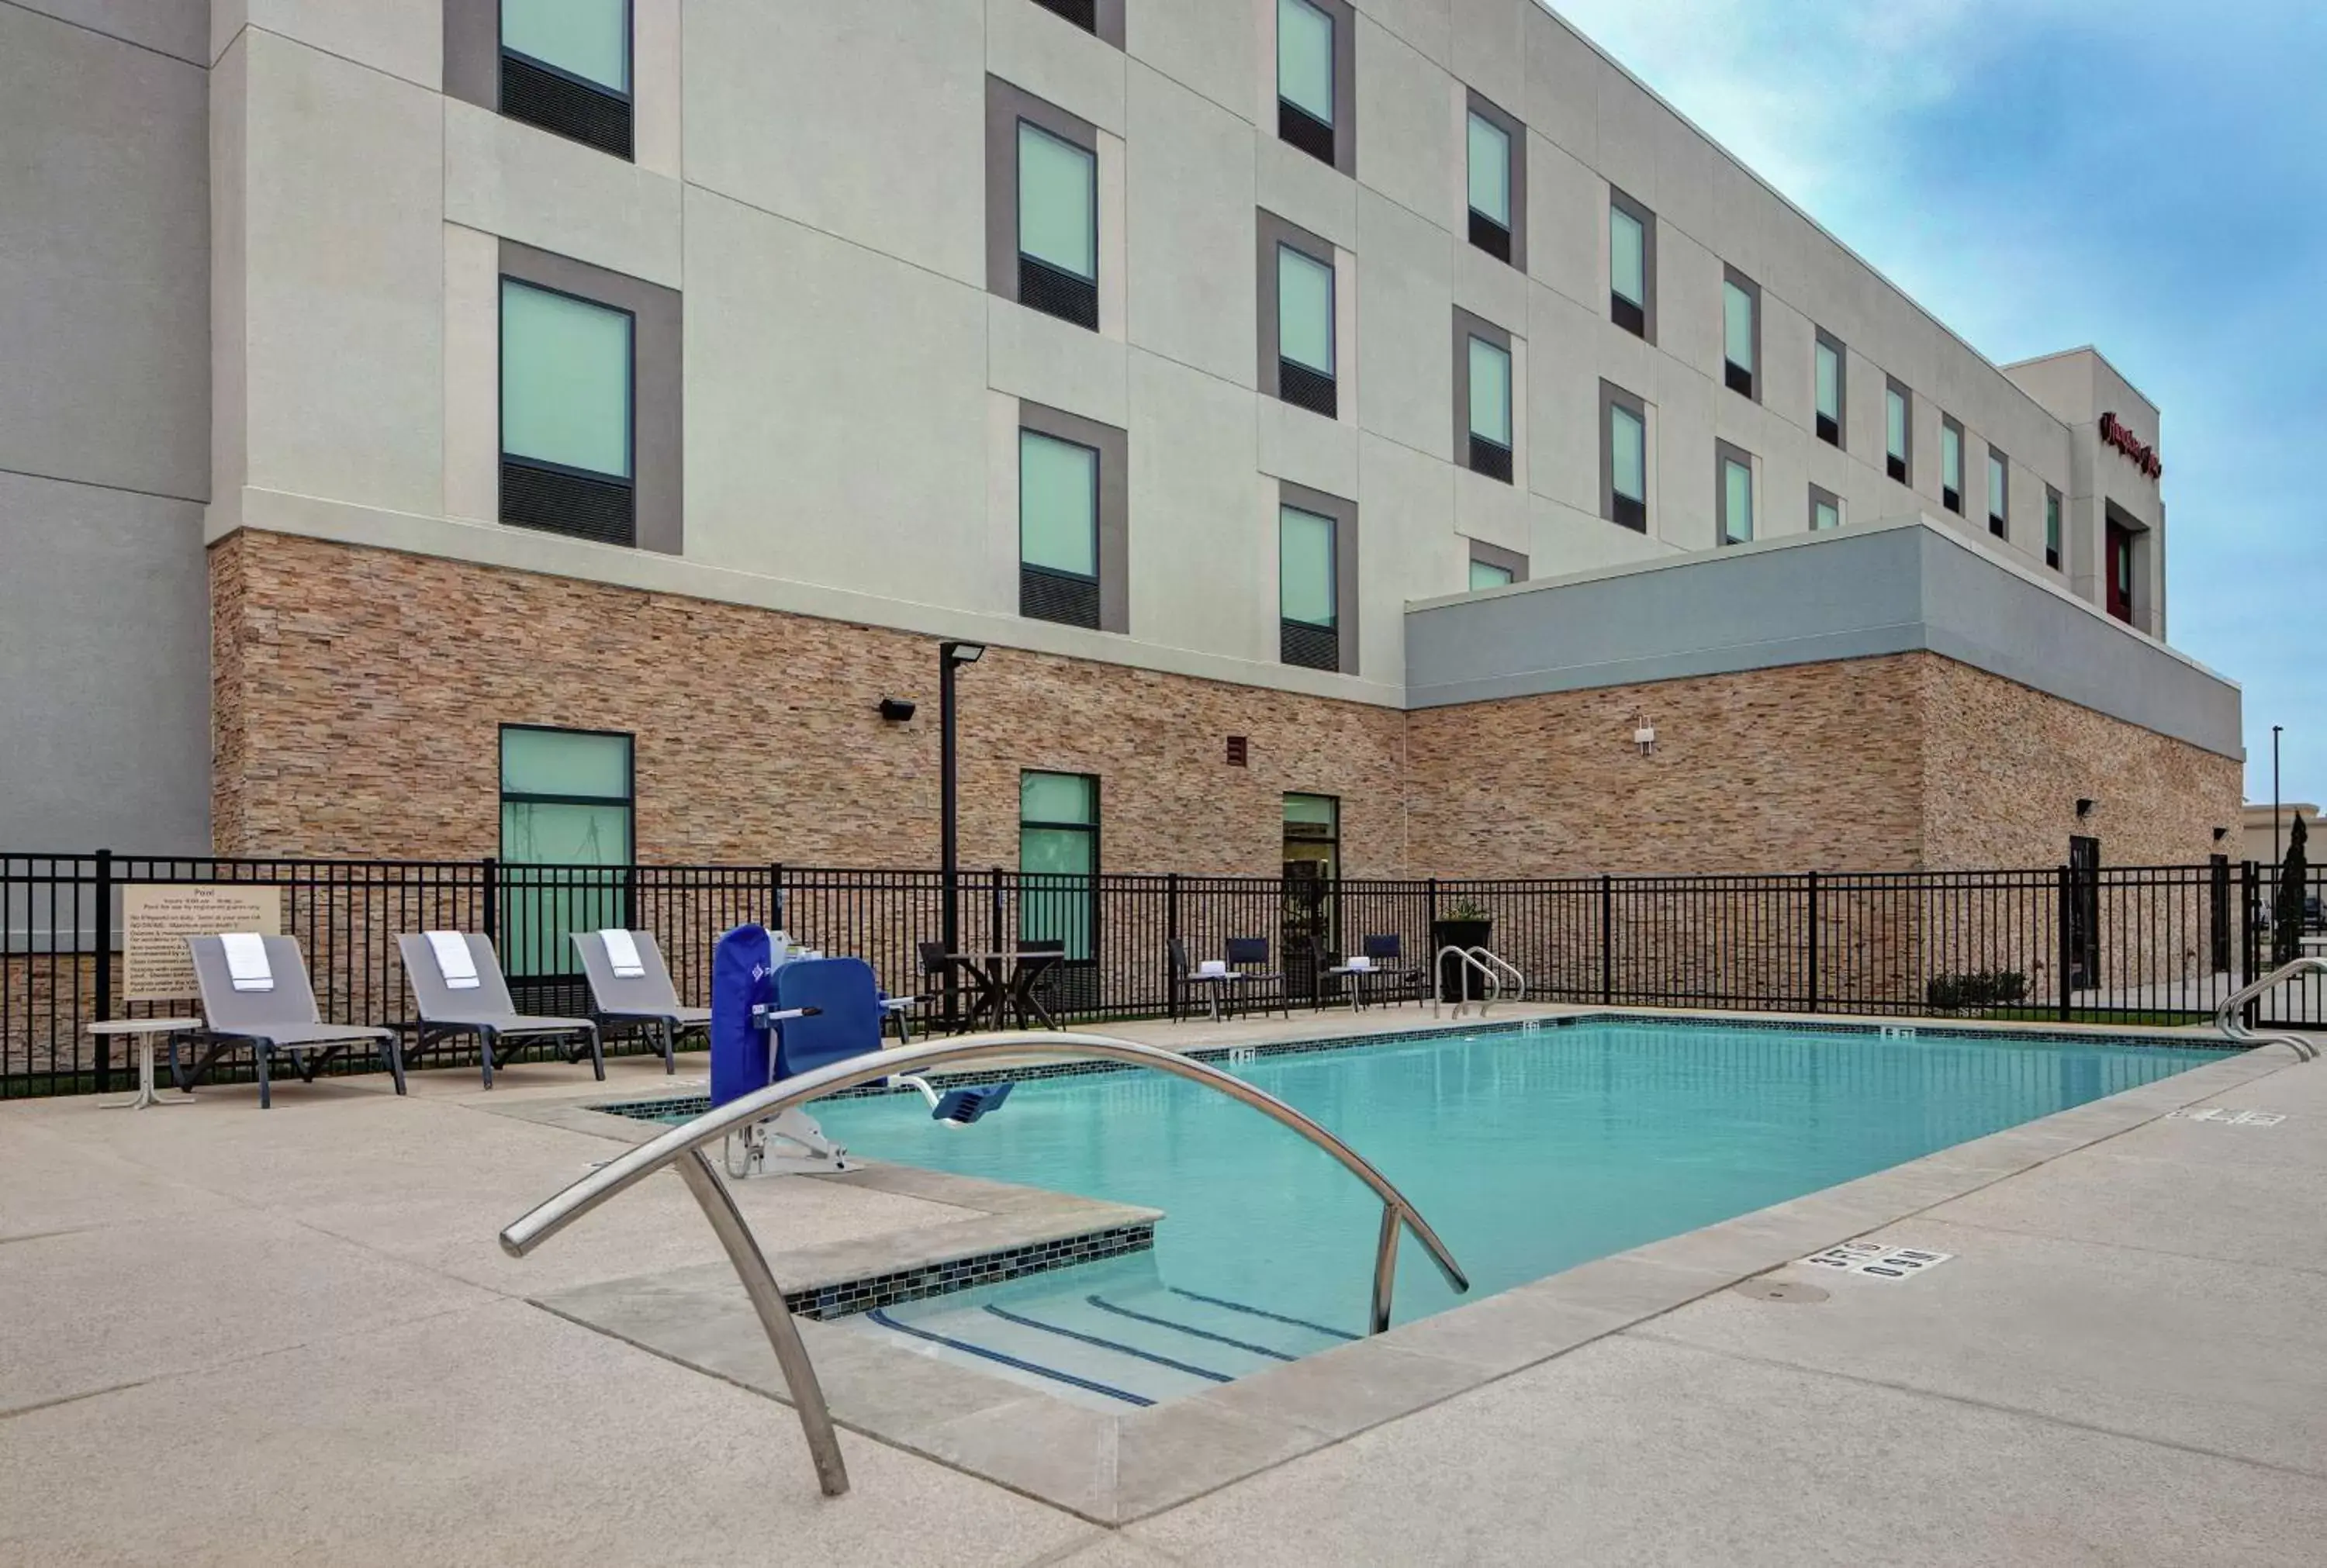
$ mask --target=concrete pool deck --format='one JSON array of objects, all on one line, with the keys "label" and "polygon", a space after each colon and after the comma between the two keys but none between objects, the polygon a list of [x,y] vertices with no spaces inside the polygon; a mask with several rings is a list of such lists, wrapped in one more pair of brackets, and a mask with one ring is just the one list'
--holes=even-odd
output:
[{"label": "concrete pool deck", "polygon": [[[1817,1286],[1770,1301],[1726,1287],[1756,1259],[1704,1231],[1661,1246],[1711,1246],[1709,1255],[1589,1266],[1407,1329],[1406,1359],[1478,1362],[1483,1382],[1402,1397],[1403,1411],[1162,1509],[1119,1506],[1117,1529],[855,1431],[843,1433],[855,1489],[820,1499],[791,1411],[758,1393],[546,1311],[536,1300],[718,1261],[715,1246],[677,1182],[650,1182],[521,1263],[500,1253],[499,1227],[606,1155],[609,1142],[539,1107],[668,1093],[659,1062],[611,1063],[607,1086],[561,1065],[518,1065],[488,1097],[470,1070],[422,1073],[401,1102],[368,1079],[288,1086],[264,1115],[248,1088],[205,1088],[192,1109],[117,1115],[86,1099],[0,1106],[0,1562],[735,1562],[1101,1563],[2039,1562],[2317,1563],[2327,1543],[2327,1063],[2301,1068],[2274,1047],[1998,1135],[2028,1144],[2014,1161],[1949,1150],[1955,1171],[1871,1177],[1927,1185],[1877,1238],[1958,1255],[1902,1283],[1784,1267],[1758,1279]],[[913,1193],[817,1179],[744,1184],[740,1200],[771,1252],[827,1247],[992,1218]],[[1412,1009],[1385,1019],[1126,1026],[1117,1032],[1193,1046],[1430,1025]],[[1581,1291],[1571,1345],[1511,1362],[1507,1319],[1540,1332],[1537,1293]],[[2276,1125],[2166,1117],[2185,1105],[2276,1113]],[[1633,1289],[1644,1269],[1681,1298],[1647,1317]],[[1019,1433],[1071,1461],[1072,1435]],[[1373,1396],[1328,1384],[1315,1404]]]}]

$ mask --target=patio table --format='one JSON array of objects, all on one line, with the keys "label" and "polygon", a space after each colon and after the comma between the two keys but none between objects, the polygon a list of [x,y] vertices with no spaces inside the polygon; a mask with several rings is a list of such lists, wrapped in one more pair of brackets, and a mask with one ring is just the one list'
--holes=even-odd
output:
[{"label": "patio table", "polygon": [[191,1099],[168,1100],[157,1095],[154,1086],[154,1058],[155,1038],[201,1029],[204,1022],[201,1018],[176,1017],[173,1018],[113,1020],[89,1024],[88,1032],[99,1037],[137,1037],[140,1050],[139,1087],[137,1095],[130,1100],[116,1102],[106,1108],[132,1109],[189,1104]]},{"label": "patio table", "polygon": [[1041,1016],[1046,1027],[1057,1028],[1056,1022],[1032,993],[1037,980],[1064,961],[1064,953],[1051,950],[951,953],[945,955],[945,962],[960,967],[976,989],[964,1022],[964,1030],[974,1033],[981,1019],[991,1016],[996,1029],[1006,1027],[1009,1014],[1015,1012],[1021,1028],[1027,1027],[1028,1012]]}]

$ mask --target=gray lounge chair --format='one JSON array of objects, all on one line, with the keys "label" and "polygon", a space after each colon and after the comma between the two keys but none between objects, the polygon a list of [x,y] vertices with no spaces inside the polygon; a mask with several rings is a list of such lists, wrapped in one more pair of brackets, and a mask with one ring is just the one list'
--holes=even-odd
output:
[{"label": "gray lounge chair", "polygon": [[170,1044],[170,1069],[179,1088],[189,1092],[226,1051],[245,1047],[254,1052],[262,1109],[271,1107],[271,1061],[278,1053],[287,1058],[303,1082],[310,1082],[333,1057],[369,1044],[379,1052],[393,1077],[397,1094],[407,1092],[400,1045],[394,1031],[384,1028],[331,1024],[322,1022],[296,939],[275,935],[263,938],[269,983],[265,989],[238,989],[229,972],[222,937],[206,936],[188,938],[205,1022],[193,1039],[209,1049],[189,1073],[181,1067],[176,1040]]},{"label": "gray lounge chair", "polygon": [[592,997],[594,1019],[603,1032],[610,1027],[644,1026],[654,1030],[669,1075],[676,1072],[675,1055],[678,1038],[690,1031],[709,1031],[711,1009],[682,1005],[654,936],[641,929],[629,932],[642,972],[632,975],[617,975],[601,931],[572,932],[572,938],[581,959]]},{"label": "gray lounge chair", "polygon": [[420,1016],[418,1050],[424,1050],[458,1035],[474,1035],[479,1042],[484,1087],[491,1089],[496,1067],[500,1064],[500,1042],[505,1039],[541,1036],[576,1036],[581,1043],[561,1052],[570,1063],[588,1057],[599,1081],[605,1078],[598,1026],[590,1020],[520,1014],[516,1012],[491,939],[472,932],[463,936],[476,974],[477,985],[458,990],[449,985],[425,934],[399,935],[399,949]]}]

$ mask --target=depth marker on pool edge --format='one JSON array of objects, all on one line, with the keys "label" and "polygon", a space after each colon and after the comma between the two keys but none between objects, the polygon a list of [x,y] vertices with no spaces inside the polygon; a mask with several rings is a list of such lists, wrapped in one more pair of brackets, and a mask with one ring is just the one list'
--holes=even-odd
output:
[{"label": "depth marker on pool edge", "polygon": [[1800,1260],[1804,1265],[1889,1280],[1908,1278],[1951,1259],[1955,1255],[1861,1241],[1845,1243]]}]

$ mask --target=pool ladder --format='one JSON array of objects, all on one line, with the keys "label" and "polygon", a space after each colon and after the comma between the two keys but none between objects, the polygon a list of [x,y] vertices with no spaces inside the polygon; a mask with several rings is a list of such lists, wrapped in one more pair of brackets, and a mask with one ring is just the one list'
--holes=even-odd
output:
[{"label": "pool ladder", "polygon": [[877,1050],[788,1078],[728,1102],[610,1161],[530,1210],[500,1232],[500,1245],[511,1256],[523,1257],[573,1222],[659,1171],[674,1168],[699,1205],[746,1292],[783,1375],[825,1495],[841,1496],[849,1486],[829,1409],[790,1309],[754,1236],[705,1150],[731,1133],[776,1116],[811,1100],[907,1071],[968,1061],[1095,1058],[1152,1069],[1193,1081],[1258,1111],[1318,1146],[1370,1190],[1381,1203],[1369,1313],[1369,1333],[1388,1331],[1400,1237],[1411,1232],[1454,1291],[1467,1293],[1469,1281],[1444,1243],[1411,1202],[1376,1167],[1306,1115],[1254,1086],[1190,1056],[1112,1037],[1053,1031],[1032,1039],[1012,1032],[943,1040]]},{"label": "pool ladder", "polygon": [[[1504,981],[1510,982],[1514,997],[1524,1000],[1528,984],[1524,975],[1512,965],[1482,945],[1467,948],[1451,944],[1439,949],[1432,973],[1433,1018],[1442,1016],[1443,986],[1437,980],[1450,957],[1459,960],[1463,966],[1481,975],[1487,983],[1487,995],[1478,1002],[1478,1016],[1483,1019],[1492,1004],[1504,999]],[[1453,1016],[1459,1020],[1468,1001],[1457,1001]]]},{"label": "pool ladder", "polygon": [[2213,1017],[2216,1028],[2227,1041],[2256,1047],[2275,1043],[2287,1045],[2304,1062],[2318,1059],[2321,1051],[2312,1042],[2295,1034],[2261,1035],[2245,1023],[2243,1014],[2246,1005],[2286,981],[2304,974],[2327,974],[2327,957],[2313,957],[2297,958],[2234,993],[2220,1004]]}]

